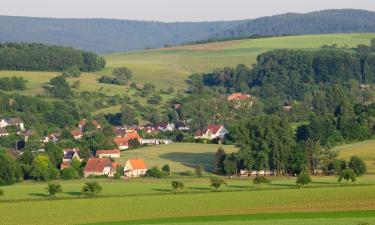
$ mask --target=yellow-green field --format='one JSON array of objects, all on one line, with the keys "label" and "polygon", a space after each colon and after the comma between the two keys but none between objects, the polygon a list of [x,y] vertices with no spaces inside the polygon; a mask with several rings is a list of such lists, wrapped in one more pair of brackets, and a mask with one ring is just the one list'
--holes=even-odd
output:
[{"label": "yellow-green field", "polygon": [[107,63],[107,68],[105,72],[109,74],[112,69],[116,67],[125,66],[129,67],[134,73],[134,80],[138,82],[148,81],[164,88],[173,86],[177,89],[186,87],[185,80],[189,74],[196,72],[202,72],[209,71],[215,68],[221,68],[227,66],[234,66],[240,63],[246,64],[250,66],[256,61],[256,56],[261,53],[269,50],[280,49],[309,49],[318,48],[325,44],[329,45],[336,44],[340,47],[353,47],[359,44],[369,44],[370,40],[375,37],[375,34],[330,34],[326,35],[309,35],[282,37],[255,39],[232,41],[195,45],[191,45],[137,52],[119,53],[110,54],[105,56]]},{"label": "yellow-green field", "polygon": [[183,143],[175,143],[167,145],[156,145],[134,150],[122,151],[120,161],[123,165],[128,158],[142,158],[149,167],[156,166],[160,168],[165,164],[169,164],[171,168],[172,172],[177,172],[194,171],[194,167],[195,168],[200,165],[203,165],[207,171],[212,171],[214,159],[214,156],[218,148],[221,147],[228,153],[236,151],[236,147],[229,145],[217,145],[205,144]]},{"label": "yellow-green field", "polygon": [[367,140],[369,141],[365,141],[346,145],[339,146],[334,149],[335,150],[339,151],[339,158],[342,159],[349,160],[351,156],[357,156],[364,160],[367,166],[367,173],[371,174],[375,174],[375,140]]}]

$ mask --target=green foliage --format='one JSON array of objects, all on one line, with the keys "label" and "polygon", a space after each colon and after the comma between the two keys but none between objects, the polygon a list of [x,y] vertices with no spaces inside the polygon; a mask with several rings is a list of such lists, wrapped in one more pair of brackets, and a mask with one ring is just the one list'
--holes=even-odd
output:
[{"label": "green foliage", "polygon": [[18,77],[12,76],[14,77],[6,77],[0,78],[0,90],[9,91],[18,90],[20,91],[25,90],[26,86],[26,83],[28,83],[28,80],[27,80],[22,77]]},{"label": "green foliage", "polygon": [[72,66],[65,68],[62,72],[62,76],[68,78],[75,78],[80,76],[81,74],[81,73],[80,69],[78,65],[74,65],[76,66]]},{"label": "green foliage", "polygon": [[366,173],[367,169],[366,165],[363,160],[356,156],[352,156],[349,161],[348,163],[348,167],[353,170],[356,175],[356,176],[360,176]]},{"label": "green foliage", "polygon": [[183,190],[184,186],[184,183],[180,181],[172,181],[171,184],[172,188],[175,190],[176,194],[179,189],[182,190]]},{"label": "green foliage", "polygon": [[162,101],[162,97],[160,95],[156,94],[152,95],[147,101],[150,105],[151,104],[155,105],[158,104]]},{"label": "green foliage", "polygon": [[304,171],[302,171],[298,176],[296,182],[300,187],[301,188],[306,185],[312,182],[312,181],[308,172]]},{"label": "green foliage", "polygon": [[165,175],[170,175],[171,172],[170,167],[168,164],[164,164],[166,165],[163,165],[162,170]]},{"label": "green foliage", "polygon": [[339,176],[338,180],[340,183],[343,179],[347,181],[347,183],[350,179],[353,182],[357,181],[356,180],[356,176],[355,172],[351,169],[345,169],[343,170],[342,170]]},{"label": "green foliage", "polygon": [[202,177],[203,175],[204,170],[204,166],[202,165],[198,165],[195,169],[195,173],[198,177]]},{"label": "green foliage", "polygon": [[31,170],[29,175],[31,179],[37,180],[40,181],[45,181],[57,178],[59,172],[56,167],[52,166],[49,160],[49,157],[45,155],[38,155],[33,159]]},{"label": "green foliage", "polygon": [[4,196],[4,190],[0,189],[0,196]]},{"label": "green foliage", "polygon": [[49,183],[47,187],[46,188],[47,192],[50,197],[54,197],[57,193],[61,193],[62,192],[62,188],[60,184],[56,183]]},{"label": "green foliage", "polygon": [[61,171],[61,175],[60,173],[61,179],[66,180],[78,179],[80,177],[79,174],[75,168],[71,167],[67,168],[66,168],[62,170]]},{"label": "green foliage", "polygon": [[50,80],[50,85],[51,83],[52,87],[48,87],[47,89],[50,95],[54,97],[64,99],[69,98],[73,96],[73,92],[70,87],[69,84],[64,77],[60,76],[56,77],[55,77]]},{"label": "green foliage", "polygon": [[223,179],[216,177],[215,178],[211,178],[210,180],[211,182],[211,186],[215,188],[216,192],[218,189],[222,184],[227,185],[227,184]]},{"label": "green foliage", "polygon": [[263,176],[258,176],[254,178],[253,183],[257,185],[265,184],[269,184],[270,182],[270,180]]},{"label": "green foliage", "polygon": [[17,162],[6,153],[2,153],[0,149],[0,186],[13,184],[21,179],[21,169]]},{"label": "green foliage", "polygon": [[126,85],[131,78],[132,78],[132,74],[131,70],[130,70],[126,67],[119,67],[121,68],[116,68],[113,70],[114,82],[112,83],[122,85]]},{"label": "green foliage", "polygon": [[102,189],[103,189],[101,185],[99,185],[99,183],[95,181],[91,182],[86,182],[86,184],[87,185],[83,186],[82,191],[83,193],[93,197],[94,196],[95,196],[99,195],[102,191]]},{"label": "green foliage", "polygon": [[138,122],[136,118],[137,116],[135,111],[134,108],[128,105],[122,105],[121,108],[121,121],[123,125],[134,125],[138,124]]},{"label": "green foliage", "polygon": [[224,165],[223,163],[226,157],[226,154],[223,148],[220,147],[215,154],[215,161],[214,163],[215,169],[214,169],[217,174],[224,174]]},{"label": "green foliage", "polygon": [[156,166],[152,167],[152,168],[147,170],[145,176],[148,177],[161,178],[165,176],[163,172]]}]

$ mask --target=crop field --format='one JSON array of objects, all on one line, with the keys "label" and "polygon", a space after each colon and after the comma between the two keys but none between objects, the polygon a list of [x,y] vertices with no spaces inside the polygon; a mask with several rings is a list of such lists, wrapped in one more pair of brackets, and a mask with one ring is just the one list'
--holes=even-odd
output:
[{"label": "crop field", "polygon": [[367,173],[370,174],[375,174],[375,140],[369,140],[367,141],[359,142],[351,144],[339,146],[334,149],[338,151],[339,153],[339,158],[342,159],[349,160],[351,156],[355,155],[359,157],[364,160],[367,166]]},{"label": "crop field", "polygon": [[375,34],[329,34],[327,35],[309,35],[282,37],[267,38],[231,41],[194,45],[181,46],[169,48],[134,52],[116,53],[105,56],[107,63],[107,69],[103,72],[109,74],[113,68],[123,66],[129,67],[134,72],[134,80],[137,82],[149,81],[160,87],[165,88],[172,86],[176,89],[186,88],[185,80],[190,73],[210,71],[215,68],[221,68],[227,66],[234,66],[240,63],[250,66],[256,62],[256,56],[261,53],[269,50],[280,49],[315,49],[320,47],[325,44],[330,45],[335,44],[339,47],[353,47],[359,44],[369,44],[370,40],[375,37]]},{"label": "crop field", "polygon": [[119,160],[123,165],[128,158],[142,158],[149,167],[156,166],[160,168],[165,164],[169,164],[171,168],[172,172],[177,172],[194,171],[194,167],[195,168],[200,165],[203,165],[207,171],[212,171],[213,168],[214,156],[218,148],[221,147],[228,153],[236,151],[235,146],[227,145],[196,144],[194,143],[174,143],[167,145],[161,145],[151,146],[143,148],[133,150],[123,151],[121,154],[121,159]]},{"label": "crop field", "polygon": [[[328,224],[323,218],[330,218],[336,224],[344,224],[344,218],[348,218],[349,224],[355,224],[359,221],[374,222],[374,211],[367,213],[361,210],[374,210],[375,204],[375,186],[361,185],[348,185],[340,187],[320,187],[299,189],[295,187],[282,189],[267,189],[235,191],[210,191],[194,193],[190,192],[175,194],[171,193],[144,195],[140,194],[117,196],[106,196],[94,198],[77,198],[35,199],[1,200],[0,205],[1,225],[15,224],[19,225],[26,224],[49,224],[60,225],[79,224],[111,222],[110,224],[150,224],[144,220],[165,218],[156,224],[170,224],[183,222],[196,224],[272,224],[272,220],[263,219],[260,214],[291,213],[295,215],[274,215],[269,217],[275,221],[281,219],[282,224],[296,224],[303,219],[307,219],[307,224]],[[324,216],[310,217],[308,212],[323,212],[327,212]],[[235,215],[225,219],[220,223],[216,221],[221,219],[215,215]],[[345,215],[336,215],[338,211],[354,211],[358,212],[349,212]],[[252,223],[243,222],[252,219]],[[116,221],[133,221],[124,223]],[[191,218],[197,216],[201,218]]]}]

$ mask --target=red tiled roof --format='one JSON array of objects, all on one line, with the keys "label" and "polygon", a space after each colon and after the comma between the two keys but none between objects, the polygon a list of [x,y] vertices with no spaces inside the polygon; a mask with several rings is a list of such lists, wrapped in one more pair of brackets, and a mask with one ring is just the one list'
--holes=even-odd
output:
[{"label": "red tiled roof", "polygon": [[113,150],[97,150],[96,152],[96,156],[104,155],[109,154],[120,154],[120,150],[115,149]]},{"label": "red tiled roof", "polygon": [[250,95],[241,93],[234,93],[230,95],[226,98],[229,100],[244,100],[250,98]]},{"label": "red tiled roof", "polygon": [[72,132],[71,130],[71,135],[74,137],[78,136],[82,136],[83,134],[81,131],[77,130],[73,130]]},{"label": "red tiled roof", "polygon": [[60,165],[60,169],[62,170],[66,168],[69,168],[70,167],[70,163],[68,162],[62,162]]},{"label": "red tiled roof", "polygon": [[213,134],[216,134],[220,129],[222,126],[223,125],[219,125],[211,124],[212,125],[208,125],[206,130],[211,130],[209,131]]},{"label": "red tiled roof", "polygon": [[133,169],[147,169],[147,167],[143,159],[128,159],[128,160],[131,165]]},{"label": "red tiled roof", "polygon": [[84,167],[84,172],[103,172],[104,168],[107,167],[112,167],[112,163],[110,159],[108,158],[90,158],[86,164],[85,169]]}]

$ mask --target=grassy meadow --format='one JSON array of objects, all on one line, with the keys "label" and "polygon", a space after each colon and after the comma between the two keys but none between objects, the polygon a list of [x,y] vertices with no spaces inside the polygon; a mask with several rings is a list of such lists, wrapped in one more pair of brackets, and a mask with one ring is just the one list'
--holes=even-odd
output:
[{"label": "grassy meadow", "polygon": [[359,142],[351,144],[343,145],[339,146],[334,149],[335,150],[339,152],[339,159],[349,160],[351,156],[357,156],[364,160],[367,166],[367,173],[370,174],[375,174],[375,140],[369,140],[367,141]]}]

